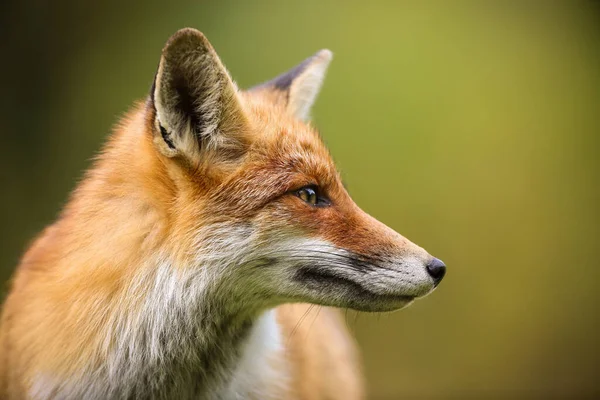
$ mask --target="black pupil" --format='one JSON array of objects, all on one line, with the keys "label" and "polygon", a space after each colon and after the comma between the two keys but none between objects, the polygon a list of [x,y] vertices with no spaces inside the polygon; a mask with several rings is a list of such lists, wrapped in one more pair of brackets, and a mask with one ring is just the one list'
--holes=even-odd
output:
[{"label": "black pupil", "polygon": [[316,192],[312,189],[308,188],[310,189],[307,189],[307,192],[310,204],[311,203],[315,203],[316,201]]},{"label": "black pupil", "polygon": [[305,188],[301,190],[301,195],[300,197],[305,201],[310,204],[316,204],[317,202],[317,195],[316,191],[312,188]]}]

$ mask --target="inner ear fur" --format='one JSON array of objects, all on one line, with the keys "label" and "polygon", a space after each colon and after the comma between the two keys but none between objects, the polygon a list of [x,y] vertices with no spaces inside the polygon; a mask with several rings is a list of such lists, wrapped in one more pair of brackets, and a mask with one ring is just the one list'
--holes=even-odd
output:
[{"label": "inner ear fur", "polygon": [[154,140],[162,153],[170,157],[179,156],[196,159],[202,156],[201,152],[205,150],[214,150],[225,155],[239,153],[240,135],[245,125],[245,118],[238,94],[238,89],[210,43],[202,33],[194,29],[186,28],[175,33],[167,42],[163,49],[151,96],[151,102],[155,110],[155,135]]}]

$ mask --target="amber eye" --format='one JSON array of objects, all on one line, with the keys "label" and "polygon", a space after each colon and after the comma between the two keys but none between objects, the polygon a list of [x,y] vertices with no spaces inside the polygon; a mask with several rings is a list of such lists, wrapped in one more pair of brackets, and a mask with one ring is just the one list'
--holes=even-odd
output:
[{"label": "amber eye", "polygon": [[308,186],[300,189],[295,192],[295,195],[307,203],[314,206],[326,206],[330,205],[329,200],[321,196],[320,195],[317,186]]}]

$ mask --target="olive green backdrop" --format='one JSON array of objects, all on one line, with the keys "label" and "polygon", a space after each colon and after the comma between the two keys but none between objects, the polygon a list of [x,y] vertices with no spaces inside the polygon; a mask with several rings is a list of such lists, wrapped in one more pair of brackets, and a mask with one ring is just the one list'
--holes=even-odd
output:
[{"label": "olive green backdrop", "polygon": [[242,88],[274,76],[322,48],[330,48],[335,55],[322,93],[313,116],[332,152],[355,200],[367,211],[445,261],[450,271],[437,291],[406,310],[383,316],[349,313],[347,319],[362,348],[371,399],[422,398],[575,398],[599,396],[600,258],[600,18],[598,1],[534,2],[399,2],[263,1],[99,2],[4,1],[0,8],[1,84],[0,209],[1,215],[0,280],[6,282],[25,246],[42,227],[51,222],[119,116],[148,92],[164,41],[177,29],[192,25],[207,35]]}]

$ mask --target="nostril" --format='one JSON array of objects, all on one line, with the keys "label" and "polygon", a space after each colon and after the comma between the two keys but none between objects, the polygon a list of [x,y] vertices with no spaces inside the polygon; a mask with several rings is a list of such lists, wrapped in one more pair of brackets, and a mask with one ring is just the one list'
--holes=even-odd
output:
[{"label": "nostril", "polygon": [[435,285],[438,285],[443,278],[446,272],[446,267],[444,263],[439,259],[433,258],[426,266],[428,272],[430,276],[434,279]]}]

